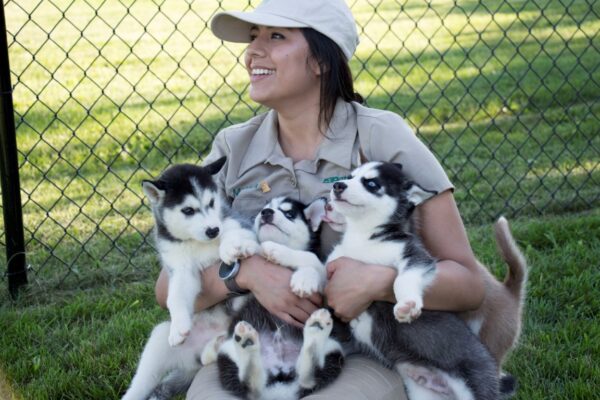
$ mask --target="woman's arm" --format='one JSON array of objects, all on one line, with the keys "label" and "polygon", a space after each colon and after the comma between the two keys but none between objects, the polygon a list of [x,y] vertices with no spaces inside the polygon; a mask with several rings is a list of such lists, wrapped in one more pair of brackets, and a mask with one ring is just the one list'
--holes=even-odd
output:
[{"label": "woman's arm", "polygon": [[[195,311],[199,312],[208,308],[226,299],[229,291],[223,282],[218,276],[219,265],[215,265],[202,272],[202,293],[196,298],[195,305]],[[155,293],[156,299],[159,305],[164,308],[167,308],[168,285],[168,274],[165,269],[162,269],[155,285]]]},{"label": "woman's arm", "polygon": [[[425,292],[424,305],[425,309],[452,311],[464,311],[478,308],[484,299],[484,285],[477,262],[471,248],[460,216],[451,191],[446,191],[430,199],[419,207],[420,225],[419,233],[426,247],[432,255],[438,259],[436,279]],[[325,290],[328,303],[342,319],[350,320],[356,317],[369,306],[371,302],[377,300],[395,302],[393,291],[393,282],[397,273],[390,267],[371,265],[367,268],[358,261],[341,258],[329,263],[327,268],[330,279]]]},{"label": "woman's arm", "polygon": [[[322,298],[318,293],[306,298],[300,298],[293,293],[290,288],[290,279],[292,271],[286,268],[269,262],[259,256],[253,256],[241,261],[240,271],[235,281],[241,288],[250,290],[261,304],[272,314],[288,323],[301,327],[306,320],[322,304]],[[203,283],[202,293],[196,298],[195,309],[197,313],[226,299],[229,292],[223,282],[218,276],[218,265],[207,269],[202,273]],[[166,308],[166,301],[168,293],[168,274],[162,270],[156,283],[155,290],[157,302],[161,307]]]},{"label": "woman's arm", "polygon": [[250,290],[262,306],[266,308],[273,315],[290,324],[301,327],[308,317],[322,305],[321,295],[315,294],[306,298],[300,298],[291,291],[290,284],[290,279],[293,272],[289,269],[270,262],[260,256],[256,255],[242,261],[239,274],[236,281],[240,287]]}]

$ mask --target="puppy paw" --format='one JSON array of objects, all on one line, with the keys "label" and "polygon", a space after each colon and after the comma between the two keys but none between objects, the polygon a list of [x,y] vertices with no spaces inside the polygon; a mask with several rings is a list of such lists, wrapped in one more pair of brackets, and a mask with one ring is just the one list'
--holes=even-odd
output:
[{"label": "puppy paw", "polygon": [[333,320],[329,311],[325,309],[319,309],[314,311],[306,322],[304,328],[304,336],[307,337],[307,336],[311,337],[316,336],[325,338],[329,336],[332,330],[333,326]]},{"label": "puppy paw", "polygon": [[423,367],[411,365],[403,368],[403,373],[419,385],[442,395],[451,395],[452,392],[447,381],[442,375]]},{"label": "puppy paw", "polygon": [[413,300],[407,300],[405,301],[399,301],[394,307],[394,315],[397,321],[403,323],[410,323],[421,315],[422,303],[421,301]]},{"label": "puppy paw", "polygon": [[239,321],[234,328],[234,334],[233,336],[236,344],[240,350],[245,351],[249,351],[255,349],[259,347],[259,339],[258,334],[254,327],[248,323],[244,321]]},{"label": "puppy paw", "polygon": [[222,261],[228,264],[232,263],[239,259],[246,258],[259,252],[259,245],[256,241],[249,239],[231,239],[229,240],[223,240],[219,248],[219,255]]},{"label": "puppy paw", "polygon": [[218,356],[219,349],[227,337],[227,333],[223,333],[218,335],[209,341],[205,346],[201,354],[200,360],[202,365],[207,365],[215,362]]},{"label": "puppy paw", "polygon": [[191,331],[192,325],[191,319],[190,321],[184,320],[186,321],[172,321],[171,323],[169,336],[168,340],[171,347],[174,347],[182,344],[189,335]]},{"label": "puppy paw", "polygon": [[286,254],[288,251],[286,247],[278,243],[270,241],[266,241],[261,243],[261,247],[263,256],[269,261],[282,265],[285,261],[286,257]]},{"label": "puppy paw", "polygon": [[294,293],[295,294],[300,297],[308,297],[314,293],[320,292],[322,288],[321,276],[318,272],[311,268],[303,268],[294,272],[291,278],[290,283],[291,288]]}]

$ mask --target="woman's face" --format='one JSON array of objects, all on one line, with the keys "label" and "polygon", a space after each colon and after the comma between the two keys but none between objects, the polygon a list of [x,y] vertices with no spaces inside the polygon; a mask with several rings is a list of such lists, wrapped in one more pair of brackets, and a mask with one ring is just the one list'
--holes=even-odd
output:
[{"label": "woman's face", "polygon": [[260,26],[251,28],[251,41],[245,53],[245,64],[250,77],[250,97],[255,101],[269,107],[276,109],[281,106],[287,101],[315,100],[311,98],[316,96],[317,102],[320,91],[319,67],[310,55],[308,44],[300,29],[275,28]]}]

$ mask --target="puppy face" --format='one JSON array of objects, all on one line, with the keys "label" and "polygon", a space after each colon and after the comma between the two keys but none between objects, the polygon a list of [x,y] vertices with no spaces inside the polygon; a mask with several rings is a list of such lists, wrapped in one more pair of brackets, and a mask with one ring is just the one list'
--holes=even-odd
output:
[{"label": "puppy face", "polygon": [[401,164],[374,162],[369,162],[353,171],[350,179],[336,182],[331,192],[331,203],[334,209],[349,220],[367,220],[375,224],[380,224],[393,219],[407,219],[416,206],[435,194],[436,192],[426,190],[407,179],[403,173]]},{"label": "puppy face", "polygon": [[162,216],[165,226],[174,237],[181,240],[186,240],[209,241],[217,238],[221,232],[221,202],[219,197],[216,192],[209,190],[202,190],[192,181],[196,193],[185,195],[180,202],[172,206],[162,210]]},{"label": "puppy face", "polygon": [[316,233],[325,214],[325,205],[326,203],[324,199],[318,199],[307,206],[304,204],[295,200],[284,197],[278,197],[271,200],[261,211],[255,218],[254,227],[255,231],[260,242],[271,241],[284,245],[293,249],[302,250],[306,250],[310,247]]},{"label": "puppy face", "polygon": [[175,165],[166,170],[157,181],[143,181],[143,189],[151,204],[159,232],[171,239],[183,240],[209,241],[218,238],[221,232],[222,216],[222,205],[212,175],[217,172],[224,159],[203,168],[189,164]]}]

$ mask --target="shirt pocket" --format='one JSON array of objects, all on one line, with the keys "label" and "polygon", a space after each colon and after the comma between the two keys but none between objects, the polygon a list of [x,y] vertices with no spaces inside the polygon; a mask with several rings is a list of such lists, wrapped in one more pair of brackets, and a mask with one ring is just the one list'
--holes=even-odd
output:
[{"label": "shirt pocket", "polygon": [[254,218],[270,199],[270,198],[263,193],[258,187],[252,187],[248,188],[241,188],[233,200],[231,208],[238,212],[242,215],[248,218]]}]

